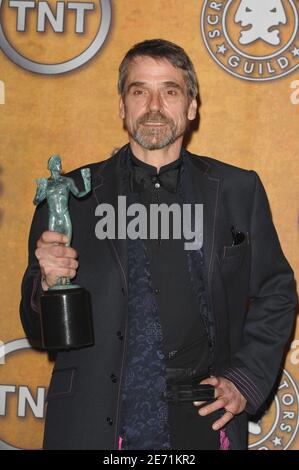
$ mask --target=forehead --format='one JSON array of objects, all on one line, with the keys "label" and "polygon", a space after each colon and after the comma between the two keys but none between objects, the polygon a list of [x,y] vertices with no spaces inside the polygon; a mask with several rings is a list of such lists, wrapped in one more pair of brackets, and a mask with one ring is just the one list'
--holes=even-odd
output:
[{"label": "forehead", "polygon": [[128,85],[132,82],[158,83],[159,82],[172,81],[177,83],[182,86],[186,86],[185,77],[183,70],[175,67],[166,59],[156,59],[149,57],[145,56],[141,56],[133,59],[130,63],[128,67],[127,74],[126,85]]}]

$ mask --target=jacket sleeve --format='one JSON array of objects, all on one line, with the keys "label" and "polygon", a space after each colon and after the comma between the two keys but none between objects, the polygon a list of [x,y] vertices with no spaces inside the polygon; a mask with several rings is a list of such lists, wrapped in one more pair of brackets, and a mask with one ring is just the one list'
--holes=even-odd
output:
[{"label": "jacket sleeve", "polygon": [[41,274],[37,258],[35,256],[36,242],[44,231],[48,229],[47,203],[43,202],[37,208],[34,214],[30,230],[28,252],[28,265],[22,280],[21,291],[20,316],[24,330],[29,340],[34,347],[40,348],[42,347],[41,336],[40,313],[40,297],[42,292],[41,281]]},{"label": "jacket sleeve", "polygon": [[251,223],[251,268],[249,288],[249,307],[244,327],[242,344],[232,361],[231,368],[222,375],[232,381],[247,400],[246,411],[250,414],[255,414],[268,397],[280,370],[285,348],[293,329],[297,300],[296,290],[293,272],[282,251],[276,231],[272,221],[268,200],[263,186],[258,175],[252,171],[255,178],[255,187]]}]

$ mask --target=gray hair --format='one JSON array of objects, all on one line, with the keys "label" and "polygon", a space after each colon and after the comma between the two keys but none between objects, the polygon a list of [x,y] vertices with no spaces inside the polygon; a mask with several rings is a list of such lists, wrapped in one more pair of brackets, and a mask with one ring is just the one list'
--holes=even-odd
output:
[{"label": "gray hair", "polygon": [[160,60],[166,59],[175,67],[183,70],[185,77],[189,99],[196,99],[199,93],[198,81],[194,67],[190,59],[183,48],[171,42],[161,39],[153,39],[149,40],[146,40],[133,46],[126,54],[119,67],[118,93],[122,96],[124,95],[125,83],[127,78],[128,68],[130,64],[136,57],[145,56]]}]

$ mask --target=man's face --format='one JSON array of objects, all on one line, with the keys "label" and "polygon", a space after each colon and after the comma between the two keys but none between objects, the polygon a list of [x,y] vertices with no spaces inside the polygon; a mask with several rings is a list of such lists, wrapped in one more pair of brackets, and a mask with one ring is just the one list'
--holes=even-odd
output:
[{"label": "man's face", "polygon": [[124,119],[127,130],[132,139],[145,149],[152,150],[160,149],[170,145],[183,135],[189,122],[196,117],[197,103],[195,99],[190,102],[187,92],[187,87],[184,74],[182,70],[174,67],[168,60],[155,60],[149,57],[143,56],[135,59],[129,64],[124,94],[120,101],[120,117]]}]

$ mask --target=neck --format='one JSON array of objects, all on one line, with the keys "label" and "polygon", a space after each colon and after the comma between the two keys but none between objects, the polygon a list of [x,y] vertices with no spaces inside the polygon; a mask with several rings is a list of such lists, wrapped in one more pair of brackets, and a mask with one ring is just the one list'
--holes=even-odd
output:
[{"label": "neck", "polygon": [[132,152],[137,158],[146,163],[156,167],[158,172],[161,167],[176,160],[179,157],[182,145],[183,137],[178,138],[175,142],[164,148],[155,150],[149,150],[142,147],[134,140],[130,137],[129,139]]},{"label": "neck", "polygon": [[51,175],[53,179],[58,179],[60,175],[61,174],[57,171],[51,171]]}]

